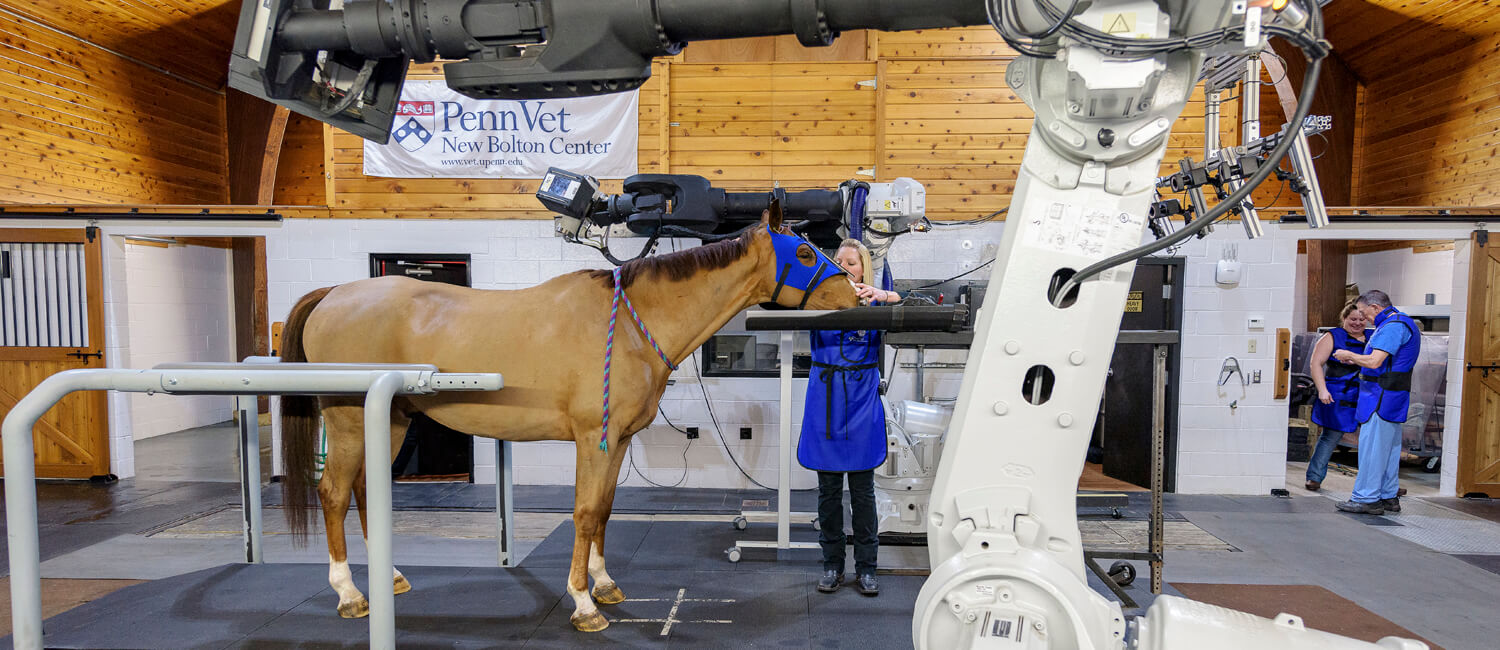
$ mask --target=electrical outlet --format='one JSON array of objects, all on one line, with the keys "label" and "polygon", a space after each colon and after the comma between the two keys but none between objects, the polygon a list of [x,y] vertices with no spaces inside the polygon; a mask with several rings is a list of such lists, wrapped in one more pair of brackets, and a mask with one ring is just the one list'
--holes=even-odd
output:
[{"label": "electrical outlet", "polygon": [[699,438],[699,428],[695,426],[691,426],[686,428],[686,437],[689,439],[695,439]]},{"label": "electrical outlet", "polygon": [[1261,378],[1262,376],[1260,370],[1255,370],[1251,372],[1251,379],[1250,383],[1255,384],[1260,384],[1262,380]]},{"label": "electrical outlet", "polygon": [[752,429],[749,427],[740,427],[740,440],[748,440],[752,439]]},{"label": "electrical outlet", "polygon": [[1252,354],[1257,352],[1257,340],[1252,338],[1248,340],[1248,352]]}]

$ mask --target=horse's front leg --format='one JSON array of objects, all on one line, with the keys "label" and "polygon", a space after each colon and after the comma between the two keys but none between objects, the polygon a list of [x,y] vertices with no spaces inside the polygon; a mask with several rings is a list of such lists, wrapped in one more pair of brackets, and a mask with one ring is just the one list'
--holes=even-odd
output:
[{"label": "horse's front leg", "polygon": [[631,439],[630,437],[623,437],[610,453],[610,463],[605,482],[606,493],[602,500],[602,513],[590,547],[588,571],[594,583],[592,594],[595,601],[600,604],[609,605],[617,604],[625,600],[625,596],[614,580],[607,574],[603,553],[606,529],[611,513],[619,473]]},{"label": "horse's front leg", "polygon": [[[600,451],[596,444],[591,444],[586,437],[577,442],[577,458],[575,486],[575,506],[573,518],[575,529],[575,542],[566,589],[575,602],[575,611],[569,619],[576,629],[586,632],[600,631],[608,627],[608,621],[598,610],[588,588],[588,580],[591,572],[594,542],[602,534],[604,518],[609,514],[607,496],[612,494],[615,478],[611,468],[618,471],[619,463],[614,457],[621,454],[617,444],[608,452]],[[601,556],[598,565],[602,574],[603,564]]]}]

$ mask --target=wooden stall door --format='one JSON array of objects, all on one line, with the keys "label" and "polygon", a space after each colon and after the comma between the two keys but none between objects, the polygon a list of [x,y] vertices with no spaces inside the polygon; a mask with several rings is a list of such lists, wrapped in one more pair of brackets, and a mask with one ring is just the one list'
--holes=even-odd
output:
[{"label": "wooden stall door", "polygon": [[[0,229],[0,417],[7,415],[17,402],[50,375],[74,368],[104,368],[103,286],[100,236],[95,228],[81,229]],[[58,403],[38,422],[34,432],[35,470],[37,478],[86,478],[108,474],[110,462],[105,392],[75,392]]]},{"label": "wooden stall door", "polygon": [[1500,497],[1500,294],[1500,247],[1482,232],[1476,232],[1471,243],[1471,274],[1464,360],[1466,369],[1462,387],[1460,448],[1457,472],[1457,494],[1484,493],[1492,497]]}]

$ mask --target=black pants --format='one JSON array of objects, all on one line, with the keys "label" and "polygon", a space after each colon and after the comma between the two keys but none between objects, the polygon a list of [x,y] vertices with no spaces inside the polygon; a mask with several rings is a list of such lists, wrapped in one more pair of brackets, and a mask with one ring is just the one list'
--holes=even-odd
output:
[{"label": "black pants", "polygon": [[819,471],[819,491],[818,514],[821,533],[819,541],[823,552],[823,569],[843,572],[845,566],[846,548],[842,502],[844,476],[848,477],[851,506],[856,575],[874,574],[877,566],[878,527],[873,486],[873,470],[846,473]]}]

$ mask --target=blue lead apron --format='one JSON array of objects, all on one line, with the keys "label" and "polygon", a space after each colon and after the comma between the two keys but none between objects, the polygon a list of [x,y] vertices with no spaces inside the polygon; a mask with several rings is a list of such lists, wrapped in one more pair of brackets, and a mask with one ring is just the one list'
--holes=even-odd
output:
[{"label": "blue lead apron", "polygon": [[[1325,365],[1325,384],[1333,400],[1332,404],[1325,404],[1318,400],[1314,402],[1311,415],[1312,421],[1323,428],[1348,433],[1358,431],[1360,423],[1356,416],[1356,411],[1360,386],[1358,366],[1341,362],[1330,355]],[[1335,352],[1341,349],[1363,355],[1366,343],[1355,340],[1341,327],[1329,331]],[[1371,333],[1367,330],[1365,336],[1367,342]]]},{"label": "blue lead apron", "polygon": [[812,363],[797,456],[801,466],[817,471],[852,472],[870,470],[885,462],[887,454],[885,415],[879,399],[881,335],[875,330],[852,330],[848,331],[811,331]]}]

